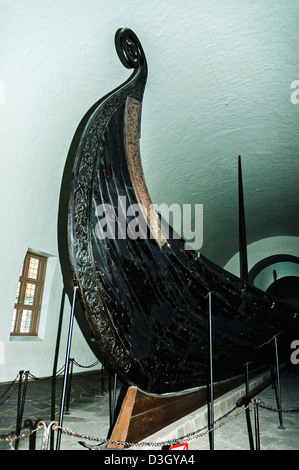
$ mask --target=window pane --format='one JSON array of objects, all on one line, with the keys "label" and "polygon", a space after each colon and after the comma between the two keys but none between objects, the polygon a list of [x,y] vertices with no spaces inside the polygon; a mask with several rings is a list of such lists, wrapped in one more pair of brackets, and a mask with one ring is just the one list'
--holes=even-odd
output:
[{"label": "window pane", "polygon": [[17,312],[17,309],[14,309],[13,312],[11,327],[10,332],[13,333],[15,329],[15,325]]},{"label": "window pane", "polygon": [[40,260],[32,257],[30,259],[28,271],[28,277],[32,279],[38,279],[39,273]]},{"label": "window pane", "polygon": [[19,303],[20,299],[21,287],[22,284],[19,280],[16,294],[16,299],[15,303]]},{"label": "window pane", "polygon": [[33,311],[27,310],[23,310],[22,313],[20,328],[20,333],[29,333],[31,332],[31,328],[33,316]]},{"label": "window pane", "polygon": [[11,327],[11,335],[36,335],[37,333],[36,329],[38,324],[42,297],[44,277],[47,258],[27,252],[25,259],[23,263],[15,297],[15,303]]},{"label": "window pane", "polygon": [[24,302],[25,305],[35,305],[35,299],[36,295],[37,287],[36,285],[31,283],[27,283],[26,286]]}]

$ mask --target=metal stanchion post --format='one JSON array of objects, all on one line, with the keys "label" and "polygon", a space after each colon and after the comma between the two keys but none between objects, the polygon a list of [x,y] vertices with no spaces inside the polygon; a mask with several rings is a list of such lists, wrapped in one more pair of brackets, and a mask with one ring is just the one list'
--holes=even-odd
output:
[{"label": "metal stanchion post", "polygon": [[70,358],[69,365],[68,377],[67,392],[66,408],[66,412],[70,411],[69,410],[70,400],[71,390],[72,378],[73,372],[74,358]]},{"label": "metal stanchion post", "polygon": [[72,305],[70,317],[68,336],[67,347],[66,351],[65,364],[64,376],[62,392],[59,420],[58,424],[59,426],[58,430],[56,446],[56,450],[60,450],[61,436],[61,431],[60,427],[62,426],[64,409],[66,393],[66,390],[68,375],[70,352],[72,336],[74,317],[76,294],[78,286],[74,286],[73,295]]},{"label": "metal stanchion post", "polygon": [[114,377],[113,390],[112,389],[112,374],[110,368],[109,371],[109,401],[110,421],[110,430],[114,424],[115,405],[116,397],[116,389],[117,377],[117,373],[114,373]]},{"label": "metal stanchion post", "polygon": [[255,426],[256,450],[260,450],[260,439],[259,420],[259,413],[257,400],[255,398],[254,403],[254,408]]},{"label": "metal stanchion post", "polygon": [[209,354],[210,364],[209,362],[210,368],[210,414],[209,427],[212,431],[209,433],[210,445],[210,450],[214,450],[214,433],[213,429],[214,425],[214,406],[213,373],[213,356],[212,323],[212,292],[209,292],[208,296],[209,298]]},{"label": "metal stanchion post", "polygon": [[[27,390],[28,378],[28,372],[20,371],[19,389],[18,394],[17,418],[16,433],[17,436],[19,436],[21,431],[22,426],[22,422],[24,410],[26,394]],[[18,450],[19,444],[19,440],[18,438],[15,442],[15,450]],[[22,378],[24,374],[25,376],[22,393],[21,395],[22,383]]]},{"label": "metal stanchion post", "polygon": [[[38,426],[38,424],[42,421],[38,419],[37,419],[33,425],[33,423],[31,419],[27,418],[25,421],[24,425],[26,428],[29,427],[31,432],[32,431],[35,430]],[[30,435],[29,440],[29,451],[35,451],[36,449],[36,432],[34,432]]]},{"label": "metal stanchion post", "polygon": [[275,344],[275,348],[276,366],[276,370],[277,384],[274,376],[274,379],[276,396],[277,406],[280,425],[277,427],[280,429],[285,429],[287,428],[283,425],[283,421],[281,407],[281,394],[280,375],[279,364],[278,351],[277,340],[277,336],[274,337]]},{"label": "metal stanchion post", "polygon": [[101,394],[103,397],[104,393],[104,367],[102,362],[101,375]]},{"label": "metal stanchion post", "polygon": [[115,373],[114,376],[114,382],[113,395],[113,399],[112,416],[112,426],[114,423],[115,416],[116,400],[116,395],[117,379],[117,373]]},{"label": "metal stanchion post", "polygon": [[49,438],[50,433],[51,429],[53,426],[57,426],[57,422],[55,421],[49,422],[51,423],[47,426],[45,422],[42,421],[38,423],[41,426],[43,426],[43,432],[42,441],[41,450],[48,450]]},{"label": "metal stanchion post", "polygon": [[[19,384],[18,389],[17,408],[16,429],[16,435],[18,436],[20,433],[19,421],[20,421],[19,417],[20,415],[21,401],[21,397],[22,383],[23,375],[24,371],[22,370],[20,371],[19,372]],[[15,442],[15,450],[19,449],[18,448],[19,443],[17,439]]]},{"label": "metal stanchion post", "polygon": [[[250,412],[249,408],[246,408],[245,412],[246,418],[247,427],[249,440],[250,450],[254,450],[253,436],[251,423],[250,416]],[[246,391],[246,401],[245,406],[247,406],[249,402],[249,374],[248,367],[249,363],[246,363],[245,366],[246,367],[245,371]]]}]

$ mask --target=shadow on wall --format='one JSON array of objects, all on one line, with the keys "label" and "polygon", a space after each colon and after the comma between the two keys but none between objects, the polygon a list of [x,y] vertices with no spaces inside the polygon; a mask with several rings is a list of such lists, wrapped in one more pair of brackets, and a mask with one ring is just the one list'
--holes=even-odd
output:
[{"label": "shadow on wall", "polygon": [[268,257],[257,263],[249,272],[249,281],[266,292],[284,301],[296,306],[299,306],[299,258],[292,255],[281,254]]}]

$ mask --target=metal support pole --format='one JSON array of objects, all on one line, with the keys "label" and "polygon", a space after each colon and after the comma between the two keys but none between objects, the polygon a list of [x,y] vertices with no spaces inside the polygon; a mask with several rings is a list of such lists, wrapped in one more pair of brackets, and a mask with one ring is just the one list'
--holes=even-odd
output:
[{"label": "metal support pole", "polygon": [[239,242],[240,264],[240,278],[243,280],[248,282],[248,268],[247,251],[246,230],[245,217],[244,200],[243,187],[242,174],[241,157],[239,154],[238,159],[238,186],[239,208]]},{"label": "metal support pole", "polygon": [[49,438],[50,432],[52,427],[56,427],[57,425],[57,421],[53,421],[47,426],[45,422],[43,421],[42,421],[38,423],[40,425],[38,426],[43,426],[43,432],[42,441],[41,450],[48,450]]},{"label": "metal support pole", "polygon": [[73,372],[74,358],[70,358],[69,365],[68,378],[67,391],[66,410],[66,414],[69,410],[70,400],[71,391],[71,388]]},{"label": "metal support pole", "polygon": [[104,361],[102,362],[101,375],[101,394],[103,397],[104,393]]},{"label": "metal support pole", "polygon": [[260,450],[260,438],[259,421],[259,415],[258,404],[256,400],[254,400],[254,408],[255,426],[256,450]]},{"label": "metal support pole", "polygon": [[114,376],[114,384],[113,395],[113,399],[112,416],[112,426],[114,423],[115,416],[116,400],[116,396],[117,380],[117,373],[115,373]]},{"label": "metal support pole", "polygon": [[[36,429],[41,421],[42,420],[36,419],[34,425],[31,419],[27,418],[25,421],[24,426],[25,428],[29,427],[31,432],[32,431]],[[35,451],[36,449],[36,432],[33,432],[29,437],[29,451]]]},{"label": "metal support pole", "polygon": [[[23,415],[24,411],[25,401],[27,389],[28,379],[28,372],[20,371],[19,388],[18,395],[17,416],[16,431],[16,435],[19,436],[21,432]],[[19,439],[16,439],[15,444],[15,450],[18,450],[19,444]],[[25,376],[23,387],[23,392],[22,389],[22,378],[24,374]],[[22,390],[22,395],[21,393]]]},{"label": "metal support pole", "polygon": [[276,397],[278,412],[279,420],[280,426],[279,424],[278,429],[285,429],[287,428],[283,425],[283,421],[281,407],[281,394],[280,375],[279,364],[278,351],[277,340],[277,336],[274,337],[275,345],[275,349],[276,365],[276,369],[277,385],[276,383],[275,376],[274,378]]},{"label": "metal support pole", "polygon": [[111,376],[111,372],[109,368],[108,375],[109,393],[109,417],[110,429],[112,426],[112,399],[111,397],[112,393]]},{"label": "metal support pole", "polygon": [[116,404],[116,391],[117,377],[117,373],[114,373],[114,380],[113,389],[112,391],[111,376],[111,372],[109,369],[109,401],[110,421],[110,426],[111,430],[113,425],[114,425],[114,419]]},{"label": "metal support pole", "polygon": [[213,377],[213,341],[212,336],[213,338],[212,329],[212,292],[209,292],[208,296],[209,298],[209,358],[210,380],[210,411],[209,428],[211,431],[209,434],[210,446],[210,450],[214,450],[214,429],[213,431],[214,423],[214,400]]},{"label": "metal support pole", "polygon": [[275,380],[275,372],[274,367],[272,362],[270,366],[271,378],[271,387],[272,389],[276,389]]},{"label": "metal support pole", "polygon": [[[21,399],[22,383],[23,375],[24,371],[22,370],[20,371],[19,372],[19,384],[18,389],[17,408],[16,427],[16,434],[17,436],[20,434],[19,421],[20,412],[21,404]],[[18,448],[19,443],[17,439],[15,442],[15,450],[19,449]]]},{"label": "metal support pole", "polygon": [[65,360],[65,365],[64,376],[61,401],[59,420],[58,424],[59,426],[58,430],[56,446],[56,450],[60,450],[61,435],[61,431],[60,427],[62,426],[64,409],[66,394],[66,390],[68,375],[71,344],[73,328],[74,316],[76,296],[76,291],[77,293],[78,286],[74,286],[73,293],[72,307],[71,310],[69,326],[67,345]]},{"label": "metal support pole", "polygon": [[[248,434],[250,450],[254,450],[254,446],[252,429],[250,415],[250,409],[246,408],[245,412]],[[249,400],[249,372],[248,367],[249,363],[245,363],[245,374],[246,394],[246,399],[245,406],[248,406]]]}]

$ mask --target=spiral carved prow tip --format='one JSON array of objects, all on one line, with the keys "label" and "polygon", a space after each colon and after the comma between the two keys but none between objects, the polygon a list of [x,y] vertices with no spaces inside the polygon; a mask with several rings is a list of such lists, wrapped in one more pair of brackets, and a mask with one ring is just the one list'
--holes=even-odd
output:
[{"label": "spiral carved prow tip", "polygon": [[146,63],[145,56],[143,49],[139,40],[135,33],[129,28],[121,28],[116,31],[115,38],[115,44],[116,50],[120,60],[125,67],[129,69],[134,69],[138,68],[142,64]]}]

